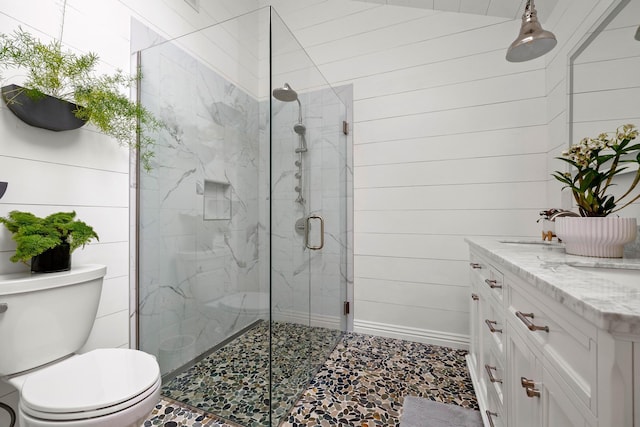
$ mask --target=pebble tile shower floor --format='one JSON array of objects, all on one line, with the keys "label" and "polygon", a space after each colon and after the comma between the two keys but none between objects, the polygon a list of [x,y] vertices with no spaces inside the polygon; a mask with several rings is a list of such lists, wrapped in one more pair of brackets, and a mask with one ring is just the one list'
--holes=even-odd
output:
[{"label": "pebble tile shower floor", "polygon": [[[478,406],[465,362],[465,351],[393,339],[353,333],[346,333],[290,412],[277,415],[282,419],[280,426],[287,427],[316,426],[398,426],[402,410],[402,403],[405,396],[416,396],[478,410]],[[170,398],[163,398],[143,426],[231,427],[236,425],[194,408],[193,401],[186,406]],[[198,389],[199,378],[191,378],[194,385],[187,388],[194,391]],[[266,425],[265,419],[256,419],[254,425]],[[298,331],[296,338],[282,342],[295,343],[300,339]],[[188,384],[187,371],[181,380],[182,384]],[[228,345],[232,347],[244,338],[246,334]],[[284,332],[291,328],[283,327],[280,332]],[[282,392],[285,397],[295,395]]]}]

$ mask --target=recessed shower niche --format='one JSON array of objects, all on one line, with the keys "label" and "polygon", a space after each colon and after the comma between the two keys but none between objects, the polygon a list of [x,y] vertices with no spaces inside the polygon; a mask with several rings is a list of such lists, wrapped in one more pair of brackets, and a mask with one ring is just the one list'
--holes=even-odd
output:
[{"label": "recessed shower niche", "polygon": [[204,179],[203,204],[203,220],[231,220],[231,188],[230,183],[226,182],[215,181]]},{"label": "recessed shower niche", "polygon": [[[156,135],[152,170],[138,175],[137,278],[137,339],[140,349],[158,356],[160,349],[169,363],[163,364],[163,395],[244,426],[278,425],[339,340],[347,325],[343,309],[350,272],[349,215],[351,192],[350,138],[341,132],[348,105],[327,82],[273,9],[266,7],[140,51],[137,56],[144,78],[139,89],[139,101],[168,125]],[[305,247],[295,229],[296,219],[320,217],[324,223],[324,247]],[[280,101],[271,92],[287,81],[296,90],[299,103]],[[305,152],[296,124],[304,123]],[[171,343],[171,358],[166,357],[167,343]],[[295,167],[302,155],[303,169]],[[305,201],[296,201],[302,193]]]}]

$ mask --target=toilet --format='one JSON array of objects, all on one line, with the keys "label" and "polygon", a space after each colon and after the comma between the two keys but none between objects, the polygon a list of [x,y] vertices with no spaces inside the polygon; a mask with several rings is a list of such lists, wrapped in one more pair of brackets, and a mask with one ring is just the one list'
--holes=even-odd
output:
[{"label": "toilet", "polygon": [[18,419],[20,427],[74,427],[139,426],[147,417],[159,400],[161,380],[158,364],[153,356],[138,350],[115,348],[96,349],[83,354],[76,354],[86,341],[91,331],[97,311],[106,267],[101,265],[75,266],[67,272],[38,274],[22,273],[0,275],[0,342],[2,346],[0,353],[0,379],[11,385],[19,391]]}]

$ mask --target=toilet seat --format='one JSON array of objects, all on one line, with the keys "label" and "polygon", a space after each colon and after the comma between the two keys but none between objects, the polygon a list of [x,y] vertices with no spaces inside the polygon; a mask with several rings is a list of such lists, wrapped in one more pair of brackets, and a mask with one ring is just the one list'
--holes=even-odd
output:
[{"label": "toilet seat", "polygon": [[30,374],[24,380],[21,390],[20,407],[23,413],[37,419],[56,421],[68,421],[100,417],[119,412],[135,405],[155,394],[159,389],[161,381],[159,369],[154,357],[141,351],[126,349],[99,349],[73,357]]}]

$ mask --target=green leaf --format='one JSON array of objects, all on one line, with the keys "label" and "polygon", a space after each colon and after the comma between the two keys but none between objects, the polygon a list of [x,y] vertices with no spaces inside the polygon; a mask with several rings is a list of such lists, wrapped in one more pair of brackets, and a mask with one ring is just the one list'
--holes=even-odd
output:
[{"label": "green leaf", "polygon": [[41,219],[29,212],[11,211],[7,217],[0,218],[0,222],[12,233],[12,238],[17,244],[15,254],[10,258],[14,262],[22,261],[26,263],[33,257],[42,253],[65,242],[69,242],[71,252],[94,239],[98,240],[98,236],[92,227],[83,222],[75,219],[76,212],[58,212]]}]

